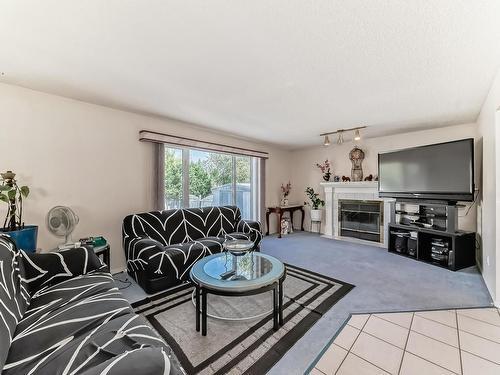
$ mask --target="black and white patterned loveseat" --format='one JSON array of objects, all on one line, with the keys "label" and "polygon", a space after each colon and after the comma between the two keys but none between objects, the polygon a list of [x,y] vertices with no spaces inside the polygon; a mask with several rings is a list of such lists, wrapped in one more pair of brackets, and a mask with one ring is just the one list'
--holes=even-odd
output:
[{"label": "black and white patterned loveseat", "polygon": [[209,207],[158,211],[129,215],[123,220],[123,244],[127,262],[127,271],[147,293],[152,293],[169,288],[189,279],[189,271],[195,262],[205,256],[223,251],[223,242],[229,238],[253,240],[257,250],[263,235],[260,224],[256,221],[242,220],[239,208],[235,206],[221,206],[219,207]]},{"label": "black and white patterned loveseat", "polygon": [[150,375],[183,373],[171,350],[146,323],[142,317],[134,313],[131,307],[116,287],[110,274],[104,271],[103,265],[91,250],[83,247],[58,253],[28,254],[17,250],[14,244],[8,237],[0,236],[0,368],[2,375],[59,375],[63,374],[94,375],[104,374],[113,375],[133,374]]}]

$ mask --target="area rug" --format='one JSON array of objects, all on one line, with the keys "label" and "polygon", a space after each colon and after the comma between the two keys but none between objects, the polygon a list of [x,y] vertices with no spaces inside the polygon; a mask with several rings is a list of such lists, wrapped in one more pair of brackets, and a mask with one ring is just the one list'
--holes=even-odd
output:
[{"label": "area rug", "polygon": [[[192,300],[193,287],[189,284],[185,284],[173,290],[146,299],[133,304],[135,311],[144,316],[172,348],[187,374],[264,374],[333,306],[355,286],[347,283],[294,266],[286,265],[287,275],[284,285],[284,324],[276,333],[272,328],[272,315],[265,313],[272,308],[272,292],[255,296],[239,297],[221,297],[208,294],[208,313],[215,316],[223,317],[227,319],[208,318],[208,329],[205,337],[195,330],[195,311]],[[243,317],[262,316],[249,320],[234,320]]]}]

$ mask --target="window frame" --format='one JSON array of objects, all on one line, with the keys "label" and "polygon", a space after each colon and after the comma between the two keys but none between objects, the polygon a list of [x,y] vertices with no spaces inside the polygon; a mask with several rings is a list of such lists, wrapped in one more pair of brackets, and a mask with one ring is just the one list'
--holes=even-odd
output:
[{"label": "window frame", "polygon": [[[231,198],[232,202],[231,205],[237,206],[237,158],[248,158],[250,163],[249,178],[250,176],[250,200],[249,204],[250,216],[251,217],[243,217],[243,209],[241,207],[242,218],[254,220],[258,220],[258,217],[260,209],[260,197],[261,197],[258,168],[259,164],[259,158],[246,155],[239,155],[228,153],[200,149],[187,147],[169,146],[165,145],[164,151],[164,155],[170,150],[181,150],[182,166],[182,208],[189,208],[189,191],[190,183],[189,179],[190,159],[190,155],[192,150],[202,151],[208,153],[227,155],[231,157],[232,163],[231,178],[232,191]],[[164,202],[166,201],[166,189]],[[165,181],[165,174],[163,178]]]}]

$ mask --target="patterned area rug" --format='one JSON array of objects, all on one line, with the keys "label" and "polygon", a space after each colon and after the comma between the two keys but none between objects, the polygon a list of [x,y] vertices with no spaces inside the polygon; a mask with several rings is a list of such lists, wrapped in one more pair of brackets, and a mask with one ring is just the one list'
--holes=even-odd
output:
[{"label": "patterned area rug", "polygon": [[287,277],[284,283],[284,325],[276,333],[272,328],[272,318],[270,314],[249,320],[236,321],[237,318],[262,315],[272,308],[272,292],[255,296],[239,297],[221,297],[208,294],[208,313],[214,315],[234,319],[226,320],[208,318],[208,330],[206,338],[195,330],[195,311],[192,299],[193,286],[185,284],[173,290],[146,299],[133,304],[135,311],[143,315],[166,341],[170,345],[188,374],[264,374],[292,347],[294,343],[308,331],[329,309],[352,289],[353,285],[302,269],[287,264]]}]

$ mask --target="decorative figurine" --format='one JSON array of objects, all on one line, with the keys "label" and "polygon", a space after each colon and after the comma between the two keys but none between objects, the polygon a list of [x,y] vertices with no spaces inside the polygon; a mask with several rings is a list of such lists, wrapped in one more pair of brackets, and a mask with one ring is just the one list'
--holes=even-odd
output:
[{"label": "decorative figurine", "polygon": [[340,176],[336,175],[334,177],[334,182],[339,182],[340,180]]},{"label": "decorative figurine", "polygon": [[356,146],[350,151],[349,155],[349,159],[350,159],[352,163],[351,176],[352,181],[358,182],[359,181],[363,181],[362,161],[364,160],[365,156],[364,152],[359,148]]},{"label": "decorative figurine", "polygon": [[350,177],[344,176],[342,176],[342,182],[349,182],[351,181]]},{"label": "decorative figurine", "polygon": [[372,174],[368,175],[368,176],[364,178],[364,181],[373,181],[373,175]]}]

